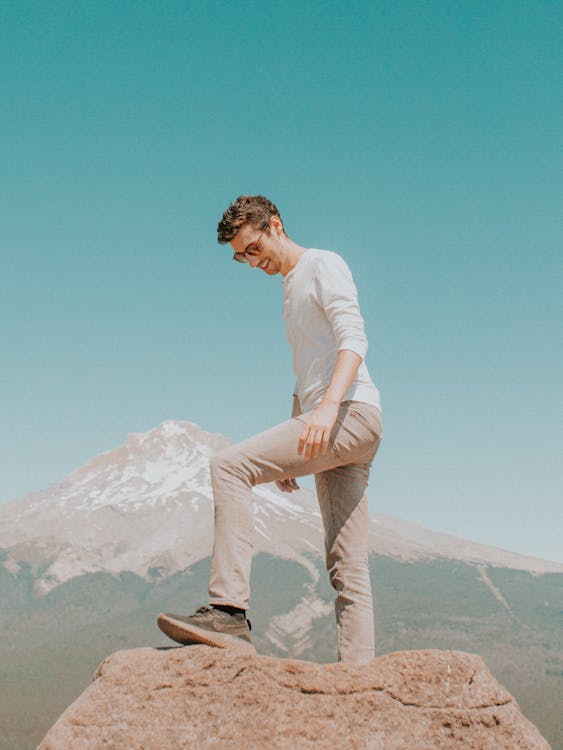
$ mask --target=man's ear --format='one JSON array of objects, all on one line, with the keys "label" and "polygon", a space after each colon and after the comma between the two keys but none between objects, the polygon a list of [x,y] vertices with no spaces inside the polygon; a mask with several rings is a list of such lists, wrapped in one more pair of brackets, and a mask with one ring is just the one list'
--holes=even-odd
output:
[{"label": "man's ear", "polygon": [[279,216],[273,215],[270,220],[270,229],[277,234],[281,234],[284,230],[283,228],[283,224]]}]

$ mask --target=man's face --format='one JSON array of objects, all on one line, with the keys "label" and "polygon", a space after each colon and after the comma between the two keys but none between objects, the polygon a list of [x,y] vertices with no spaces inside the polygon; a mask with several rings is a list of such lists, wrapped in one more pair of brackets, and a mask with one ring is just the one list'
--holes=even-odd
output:
[{"label": "man's face", "polygon": [[230,243],[236,253],[242,253],[246,250],[259,250],[257,254],[246,256],[248,264],[253,268],[259,268],[269,275],[275,275],[280,272],[282,263],[280,243],[280,237],[274,221],[270,227],[264,231],[249,224],[242,225]]}]

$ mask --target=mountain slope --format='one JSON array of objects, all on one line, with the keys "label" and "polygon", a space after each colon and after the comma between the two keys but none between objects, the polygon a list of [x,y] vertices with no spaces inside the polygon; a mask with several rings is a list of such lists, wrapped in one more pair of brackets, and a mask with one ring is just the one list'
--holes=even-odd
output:
[{"label": "mountain slope", "polygon": [[[87,684],[97,664],[111,651],[145,645],[170,645],[154,624],[159,610],[190,612],[205,601],[212,539],[212,495],[209,478],[209,456],[228,442],[222,435],[210,435],[192,423],[167,421],[147,433],[130,435],[122,446],[99,456],[48,488],[0,508],[0,658],[5,678],[0,683],[0,750],[31,750],[64,707]],[[370,520],[370,566],[373,589],[378,654],[405,649],[432,648],[465,650],[481,654],[492,671],[516,697],[523,711],[555,746],[563,746],[559,707],[563,701],[563,565],[542,561],[430,531],[398,519],[377,515]],[[256,533],[252,580],[253,633],[259,653],[324,662],[335,659],[334,598],[322,560],[322,528],[314,493],[304,490],[287,495],[268,484],[255,488]]]},{"label": "mountain slope", "polygon": [[[210,556],[212,540],[212,494],[209,475],[209,459],[213,452],[230,443],[224,436],[207,433],[193,423],[168,420],[149,432],[129,435],[122,446],[98,456],[57,483],[0,508],[0,548],[8,553],[2,565],[14,575],[22,561],[28,562],[37,575],[35,586],[44,594],[63,582],[87,573],[131,571],[149,580],[168,576]],[[457,559],[478,565],[492,565],[536,572],[563,571],[563,565],[527,557],[429,530],[388,516],[378,515],[370,520],[370,552],[410,561],[435,558]],[[320,556],[322,548],[322,525],[314,494],[306,489],[286,495],[270,484],[255,487],[255,551],[295,560],[309,568],[308,556]],[[483,585],[491,586],[490,580],[483,575]]]}]

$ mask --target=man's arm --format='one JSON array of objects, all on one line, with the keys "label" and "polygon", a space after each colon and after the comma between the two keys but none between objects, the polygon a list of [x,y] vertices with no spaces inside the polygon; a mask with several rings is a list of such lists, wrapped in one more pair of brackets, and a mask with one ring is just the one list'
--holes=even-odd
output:
[{"label": "man's arm", "polygon": [[307,420],[299,441],[298,452],[305,450],[305,458],[309,459],[311,455],[316,458],[321,450],[324,456],[327,452],[330,436],[336,420],[340,403],[344,395],[356,377],[362,359],[355,351],[343,349],[338,352],[336,363],[329,386],[319,405],[313,410],[307,413]]},{"label": "man's arm", "polygon": [[328,449],[329,439],[337,417],[340,402],[355,379],[360,365],[368,349],[363,320],[360,312],[356,289],[351,272],[346,263],[341,257],[333,253],[327,253],[321,260],[315,272],[313,285],[317,299],[323,310],[331,327],[338,349],[337,358],[328,388],[320,404],[313,410],[306,413],[304,429],[299,441],[299,454],[303,451],[306,459],[318,456],[320,449],[324,456]]},{"label": "man's arm", "polygon": [[348,349],[341,349],[338,353],[336,362],[330,384],[319,406],[333,404],[339,405],[343,397],[355,379],[359,368],[363,358],[356,352]]}]

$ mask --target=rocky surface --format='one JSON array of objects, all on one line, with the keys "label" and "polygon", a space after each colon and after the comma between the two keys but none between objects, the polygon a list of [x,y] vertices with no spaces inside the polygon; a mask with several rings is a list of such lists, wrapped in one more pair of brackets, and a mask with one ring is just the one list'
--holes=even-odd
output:
[{"label": "rocky surface", "polygon": [[223,748],[230,750],[304,749],[427,750],[549,750],[549,746],[535,727],[521,713],[513,697],[493,677],[479,656],[457,651],[405,651],[388,654],[363,665],[323,664],[251,655],[231,649],[224,651],[203,646],[165,649],[143,648],[116,652],[101,663],[90,686],[60,717],[40,744],[38,750],[124,750],[165,750]]}]

